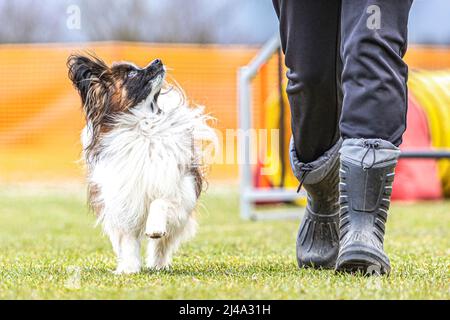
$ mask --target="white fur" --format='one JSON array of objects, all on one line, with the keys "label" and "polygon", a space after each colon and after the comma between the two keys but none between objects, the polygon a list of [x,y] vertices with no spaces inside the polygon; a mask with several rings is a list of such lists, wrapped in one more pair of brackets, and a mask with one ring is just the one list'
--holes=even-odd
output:
[{"label": "white fur", "polygon": [[[172,254],[182,242],[193,236],[196,230],[196,222],[193,215],[197,200],[194,178],[190,170],[202,157],[202,150],[194,142],[200,140],[208,140],[216,144],[217,138],[214,131],[207,125],[208,116],[203,115],[203,108],[190,108],[184,103],[180,106],[178,101],[184,101],[180,92],[173,91],[159,98],[158,105],[164,112],[157,114],[152,112],[151,108],[154,92],[146,100],[126,113],[117,116],[114,128],[100,139],[100,153],[96,161],[92,161],[88,168],[89,183],[99,188],[99,195],[93,200],[103,208],[98,219],[112,243],[118,262],[116,273],[135,273],[141,270],[140,245],[141,240],[146,234],[149,238],[146,262],[149,268],[161,269],[170,267]],[[87,146],[91,138],[88,123],[82,134],[83,147]]]}]

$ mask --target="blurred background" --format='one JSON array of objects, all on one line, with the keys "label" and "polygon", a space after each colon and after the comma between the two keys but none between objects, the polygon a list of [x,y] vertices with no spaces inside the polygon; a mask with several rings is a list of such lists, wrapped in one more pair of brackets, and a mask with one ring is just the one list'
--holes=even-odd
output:
[{"label": "blurred background", "polygon": [[[395,270],[387,280],[364,277],[344,277],[312,270],[298,270],[295,260],[295,244],[299,220],[305,200],[296,193],[298,183],[291,173],[286,151],[290,132],[288,103],[284,94],[285,78],[282,56],[276,48],[277,20],[269,0],[0,0],[0,299],[156,299],[433,299],[449,299],[449,257],[450,203],[450,188],[450,160],[403,159],[398,163],[392,198],[398,200],[391,206],[386,247]],[[245,112],[251,116],[251,128],[279,130],[279,150],[273,149],[271,143],[260,149],[256,162],[250,168],[249,179],[240,179],[239,168],[235,160],[211,166],[208,192],[202,197],[198,215],[201,227],[195,240],[187,244],[175,258],[174,268],[166,272],[146,272],[129,278],[115,277],[110,272],[115,266],[115,259],[108,240],[93,228],[95,217],[89,213],[86,199],[79,136],[84,123],[79,97],[67,76],[66,60],[71,53],[89,50],[108,62],[127,60],[142,66],[159,57],[171,69],[170,75],[183,87],[192,103],[202,104],[217,120],[214,126],[225,136],[227,129],[236,129],[243,114],[238,112],[238,99],[243,90],[238,90],[238,69],[249,64],[266,44],[276,44],[268,58],[263,60],[248,87],[253,91]],[[410,16],[409,33],[409,50],[405,58],[410,66],[408,128],[404,136],[402,151],[450,149],[450,0],[415,0]],[[254,223],[257,212],[272,220]],[[294,221],[272,221],[279,218],[287,218],[290,210]],[[236,137],[232,135],[233,145],[227,152],[236,152]],[[280,193],[296,196],[295,200],[280,197]],[[271,175],[261,174],[267,168]],[[250,197],[250,193],[258,195],[258,199]]]},{"label": "blurred background", "polygon": [[[0,183],[11,183],[35,181],[83,181],[83,172],[78,161],[80,154],[79,133],[83,125],[79,99],[67,78],[66,59],[74,51],[90,50],[95,52],[109,63],[118,60],[129,60],[144,66],[158,56],[172,69],[171,74],[181,85],[194,103],[203,104],[217,120],[217,128],[222,131],[237,128],[237,68],[247,65],[258,52],[261,46],[277,33],[277,20],[270,0],[96,0],[0,0]],[[415,0],[410,17],[409,35],[410,49],[406,59],[411,68],[409,130],[405,138],[404,148],[423,149],[450,147],[450,0]],[[400,169],[398,198],[434,199],[450,194],[450,165],[447,160],[406,160]],[[253,81],[252,111],[254,128],[276,128],[280,123],[273,119],[283,101],[279,94],[279,60],[276,55],[267,61]],[[276,177],[260,177],[256,165],[254,177],[256,187],[292,186],[296,183],[289,170],[279,169]],[[214,165],[211,171],[212,180],[234,184],[238,182],[238,166],[230,163]],[[287,167],[287,159],[277,154],[272,161]],[[426,178],[422,190],[414,183]],[[290,116],[286,113],[282,115],[285,120]]]},{"label": "blurred background", "polygon": [[[0,19],[2,26],[0,33],[0,43],[35,43],[101,41],[129,41],[177,43],[262,44],[277,31],[277,21],[272,6],[271,0],[192,0],[188,2],[181,0],[94,0],[0,0]],[[450,24],[449,20],[450,0],[415,0],[410,17],[409,38],[411,43],[432,44],[450,44]],[[81,28],[67,29],[67,19],[73,5],[81,9]]]}]

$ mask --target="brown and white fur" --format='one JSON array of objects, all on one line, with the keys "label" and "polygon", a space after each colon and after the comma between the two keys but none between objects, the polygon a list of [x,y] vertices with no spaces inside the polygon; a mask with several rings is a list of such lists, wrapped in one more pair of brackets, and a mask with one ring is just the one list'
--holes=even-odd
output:
[{"label": "brown and white fur", "polygon": [[141,269],[140,245],[142,239],[149,238],[145,265],[152,269],[162,269],[170,267],[172,255],[181,243],[194,235],[197,225],[193,214],[202,189],[203,176],[199,165],[204,149],[197,143],[204,140],[216,143],[216,135],[207,123],[209,119],[200,107],[192,108],[187,105],[182,90],[173,90],[164,95],[160,94],[165,81],[165,68],[160,60],[155,60],[143,69],[129,63],[115,63],[110,67],[94,55],[73,55],[68,59],[69,77],[80,94],[87,123],[82,133],[83,155],[87,169],[90,204],[105,232],[111,241],[118,263],[115,273],[120,274],[138,273]]}]

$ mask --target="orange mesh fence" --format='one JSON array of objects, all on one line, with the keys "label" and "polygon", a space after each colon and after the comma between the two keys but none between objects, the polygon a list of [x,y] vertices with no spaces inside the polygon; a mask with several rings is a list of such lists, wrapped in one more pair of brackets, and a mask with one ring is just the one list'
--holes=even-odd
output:
[{"label": "orange mesh fence", "polygon": [[[0,45],[0,181],[73,179],[83,177],[81,166],[77,161],[80,156],[79,134],[83,125],[83,117],[81,111],[79,98],[67,77],[66,59],[71,52],[83,50],[92,50],[109,63],[119,60],[132,61],[140,65],[145,65],[154,58],[161,57],[167,66],[174,70],[170,72],[180,84],[194,103],[205,105],[208,112],[217,119],[216,127],[222,131],[228,128],[236,128],[237,119],[236,104],[237,97],[236,78],[236,70],[241,66],[247,64],[256,53],[258,49],[249,47],[170,45],[165,46],[150,44],[118,43],[98,43],[82,47],[75,45],[58,46],[54,45]],[[211,171],[212,179],[228,179],[237,177],[237,165],[214,165]],[[255,96],[255,105],[261,105],[258,87]]]},{"label": "orange mesh fence", "polygon": [[[77,161],[80,156],[79,134],[84,122],[78,96],[67,77],[66,60],[70,53],[82,50],[92,50],[109,63],[120,60],[132,61],[143,66],[156,57],[162,58],[166,65],[174,70],[170,72],[183,88],[191,101],[206,106],[207,111],[217,119],[216,127],[224,133],[226,129],[235,129],[237,125],[237,71],[239,67],[247,64],[259,50],[254,47],[226,46],[166,45],[135,43],[93,43],[86,45],[0,45],[0,182],[32,180],[55,180],[80,179],[84,176],[81,167]],[[264,126],[264,114],[262,109],[267,98],[277,85],[277,63],[275,57],[264,67],[254,81],[253,106],[255,128]],[[412,48],[407,57],[413,67],[433,69],[450,67],[449,51],[442,48]],[[211,168],[211,179],[236,180],[238,176],[237,164],[216,164]]]}]

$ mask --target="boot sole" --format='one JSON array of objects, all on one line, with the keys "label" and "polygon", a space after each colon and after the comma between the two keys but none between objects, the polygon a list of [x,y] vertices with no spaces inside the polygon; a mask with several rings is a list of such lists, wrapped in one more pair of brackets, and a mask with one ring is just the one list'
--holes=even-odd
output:
[{"label": "boot sole", "polygon": [[381,254],[367,248],[360,247],[358,248],[350,248],[340,254],[337,260],[336,267],[336,272],[357,273],[369,276],[372,275],[388,275],[391,269],[388,261]]}]

